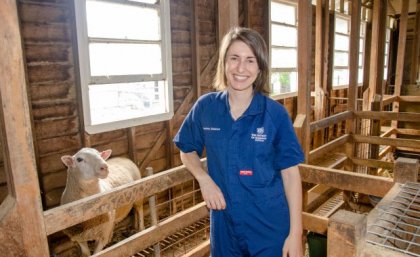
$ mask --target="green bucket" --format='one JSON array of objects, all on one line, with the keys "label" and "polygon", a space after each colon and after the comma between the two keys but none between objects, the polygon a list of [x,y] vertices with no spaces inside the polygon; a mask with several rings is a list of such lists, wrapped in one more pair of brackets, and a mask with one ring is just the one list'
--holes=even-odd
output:
[{"label": "green bucket", "polygon": [[313,232],[309,232],[307,235],[307,240],[309,251],[309,257],[327,257],[327,237],[324,235],[318,234]]}]

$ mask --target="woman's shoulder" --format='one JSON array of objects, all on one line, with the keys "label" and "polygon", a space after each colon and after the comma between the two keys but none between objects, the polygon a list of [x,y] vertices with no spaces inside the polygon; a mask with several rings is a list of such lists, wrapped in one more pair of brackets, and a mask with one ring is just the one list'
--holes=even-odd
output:
[{"label": "woman's shoulder", "polygon": [[222,99],[223,97],[223,92],[210,92],[200,96],[197,100],[197,103],[202,104],[208,104],[212,102],[216,102]]}]

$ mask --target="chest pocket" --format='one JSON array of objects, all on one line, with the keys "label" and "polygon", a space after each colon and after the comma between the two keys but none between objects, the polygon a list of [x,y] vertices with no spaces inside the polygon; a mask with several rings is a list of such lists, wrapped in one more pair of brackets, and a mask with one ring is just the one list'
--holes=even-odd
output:
[{"label": "chest pocket", "polygon": [[273,167],[274,153],[271,143],[267,139],[265,142],[261,142],[250,137],[250,140],[244,144],[244,148],[243,165],[240,170],[238,175],[240,182],[248,187],[265,187],[273,181],[275,174]]}]

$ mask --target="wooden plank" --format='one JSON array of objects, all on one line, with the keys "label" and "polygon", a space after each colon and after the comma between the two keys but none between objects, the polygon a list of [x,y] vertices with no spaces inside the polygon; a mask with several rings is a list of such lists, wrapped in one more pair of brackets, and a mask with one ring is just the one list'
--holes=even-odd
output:
[{"label": "wooden plank", "polygon": [[325,235],[327,234],[328,226],[328,218],[323,217],[306,212],[302,212],[302,217],[303,229],[306,230],[311,231],[319,234],[323,234]]},{"label": "wooden plank", "polygon": [[361,166],[380,168],[388,169],[389,170],[393,170],[394,168],[394,164],[391,162],[382,161],[378,160],[368,159],[352,158],[351,161],[355,164]]},{"label": "wooden plank", "polygon": [[318,148],[311,151],[310,150],[309,159],[309,164],[318,158],[319,158],[333,151],[333,150],[346,143],[351,137],[352,136],[346,134],[336,139],[325,144]]},{"label": "wooden plank", "polygon": [[203,218],[208,217],[209,213],[205,203],[203,202],[184,211],[180,212],[161,222],[157,226],[153,226],[113,245],[92,256],[109,257],[120,257],[131,256],[144,249],[160,241],[179,230]]},{"label": "wooden plank", "polygon": [[397,134],[401,135],[405,135],[420,136],[420,130],[418,129],[410,129],[398,128],[397,130]]},{"label": "wooden plank", "polygon": [[[137,199],[144,198],[193,179],[192,174],[183,166],[164,171],[149,177],[144,178],[106,192],[88,197],[48,210],[44,212],[45,230],[48,235],[82,222],[123,205],[135,202]],[[204,158],[201,163],[206,167],[206,161]]]},{"label": "wooden plank", "polygon": [[394,183],[392,179],[370,175],[351,172],[340,170],[326,168],[304,164],[300,164],[299,167],[302,181],[317,184],[324,184],[331,187],[339,189],[367,194],[382,197],[387,193]]},{"label": "wooden plank", "polygon": [[416,9],[415,21],[414,36],[414,40],[412,46],[411,62],[410,69],[410,78],[409,83],[411,84],[415,84],[417,79],[418,79],[419,56],[420,48],[420,1],[417,0]]},{"label": "wooden plank", "polygon": [[42,214],[41,193],[39,187],[31,122],[29,108],[24,59],[22,49],[22,41],[18,14],[17,1],[6,0],[0,2],[0,36],[1,40],[0,55],[0,92],[1,112],[3,119],[1,123],[1,139],[4,157],[4,165],[6,169],[9,195],[0,207],[0,237],[3,241],[0,245],[0,253],[12,256],[49,256],[48,242],[45,231]]},{"label": "wooden plank", "polygon": [[405,112],[401,112],[397,113],[395,112],[381,111],[357,111],[354,113],[357,119],[364,119],[385,120],[389,120],[408,121],[420,121],[420,113]]},{"label": "wooden plank", "polygon": [[377,136],[369,136],[357,135],[353,135],[353,138],[355,142],[360,143],[366,143],[378,145],[387,145],[397,147],[404,147],[415,148],[420,149],[420,140],[409,139],[393,138],[384,138]]},{"label": "wooden plank", "polygon": [[351,111],[346,111],[328,117],[321,120],[320,120],[313,122],[310,123],[310,132],[312,133],[321,129],[329,127],[331,125],[336,124],[343,121],[354,118],[353,117],[353,112]]},{"label": "wooden plank", "polygon": [[416,103],[420,102],[420,96],[400,96],[398,97],[401,103],[402,102],[412,102]]}]

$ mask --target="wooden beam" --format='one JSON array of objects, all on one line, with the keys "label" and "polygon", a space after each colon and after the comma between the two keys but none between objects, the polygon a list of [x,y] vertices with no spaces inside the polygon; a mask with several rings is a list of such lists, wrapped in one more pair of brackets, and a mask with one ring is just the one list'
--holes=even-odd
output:
[{"label": "wooden beam", "polygon": [[17,1],[8,0],[0,2],[0,36],[1,40],[0,55],[0,99],[1,105],[0,110],[1,142],[7,181],[8,195],[0,207],[0,237],[3,241],[0,245],[0,253],[9,256],[49,256],[48,243],[42,216],[41,195],[36,165],[31,121],[30,117],[26,79],[26,75],[21,34],[19,26],[20,22],[18,15]]},{"label": "wooden beam", "polygon": [[202,219],[208,217],[209,213],[205,203],[201,203],[174,215],[156,225],[135,234],[126,239],[119,242],[92,256],[109,257],[119,257],[132,256],[152,245],[157,243],[165,238],[181,229]]},{"label": "wooden beam", "polygon": [[219,42],[223,39],[224,35],[229,31],[231,27],[239,25],[238,24],[238,20],[239,16],[238,11],[238,1],[236,0],[218,0],[218,17],[217,15],[218,23],[218,36]]},{"label": "wooden beam", "polygon": [[[401,90],[403,83],[404,66],[405,56],[405,52],[407,36],[408,16],[409,1],[402,1],[399,29],[399,36],[398,43],[397,58],[395,72],[395,77],[394,96],[401,96]],[[393,104],[393,112],[399,112],[399,101],[395,101]],[[391,123],[391,127],[396,128],[398,127],[398,121],[394,119]]]},{"label": "wooden beam", "polygon": [[392,162],[388,162],[379,160],[368,159],[352,158],[352,162],[357,165],[362,166],[380,168],[389,169],[387,170],[392,170],[394,169],[394,165]]},{"label": "wooden beam", "polygon": [[352,212],[344,210],[341,210],[336,213],[329,219],[328,228],[328,232],[327,251],[329,256],[336,256],[357,257],[362,248],[362,244],[360,242],[364,235],[366,231],[366,217],[365,215]]},{"label": "wooden beam", "polygon": [[197,246],[187,253],[181,256],[182,257],[206,257],[210,255],[210,239],[207,240]]},{"label": "wooden beam", "polygon": [[389,120],[408,121],[420,121],[420,113],[406,112],[399,112],[399,113],[383,111],[356,111],[355,114],[356,118],[361,119],[385,120]]},{"label": "wooden beam", "polygon": [[312,133],[321,129],[329,127],[331,125],[336,124],[343,121],[354,118],[353,117],[353,112],[351,111],[346,111],[339,113],[320,120],[313,122],[310,123],[310,132]]},{"label": "wooden beam", "polygon": [[415,23],[414,34],[414,40],[412,46],[411,62],[410,77],[409,83],[411,84],[415,84],[417,79],[418,79],[419,57],[420,47],[420,1],[418,0],[417,0],[416,9]]},{"label": "wooden beam", "polygon": [[384,138],[377,136],[369,136],[357,135],[353,135],[353,138],[355,142],[362,143],[366,143],[378,145],[387,145],[397,147],[404,147],[415,148],[420,149],[420,140],[409,139],[395,138]]},{"label": "wooden beam", "polygon": [[401,103],[402,102],[413,102],[417,103],[420,102],[420,96],[400,96],[398,97]]},{"label": "wooden beam", "polygon": [[318,158],[319,158],[331,152],[335,149],[336,149],[340,146],[346,143],[351,137],[352,136],[346,134],[336,139],[325,144],[318,148],[311,151],[310,150],[309,159],[309,164]]},{"label": "wooden beam", "polygon": [[407,135],[420,136],[420,129],[410,129],[398,128],[397,130],[397,134],[402,135]]},{"label": "wooden beam", "polygon": [[[44,212],[45,230],[48,235],[82,222],[106,212],[113,210],[120,206],[132,203],[138,199],[147,197],[183,183],[192,180],[193,178],[189,171],[184,166],[180,166],[156,174],[103,193],[84,198],[46,211]],[[206,161],[204,158],[201,163],[206,167]]]},{"label": "wooden beam", "polygon": [[309,119],[311,112],[310,88],[312,69],[312,14],[312,5],[310,0],[298,0],[298,15],[299,19],[298,34],[298,83],[299,87],[298,92],[298,100],[297,115],[303,115],[304,119],[303,118],[302,130],[300,136],[300,142],[307,158],[309,154],[310,142]]},{"label": "wooden beam", "polygon": [[302,217],[303,229],[306,230],[311,231],[319,234],[323,234],[325,235],[327,234],[328,226],[328,218],[323,217],[310,213],[306,212],[302,212]]},{"label": "wooden beam", "polygon": [[399,101],[399,97],[395,95],[389,96],[391,95],[385,95],[383,101],[382,100],[382,105],[385,106],[395,102],[395,101]]},{"label": "wooden beam", "polygon": [[371,195],[382,197],[387,193],[394,183],[392,179],[376,176],[340,170],[326,168],[304,164],[300,164],[299,167],[302,181],[317,184],[324,184],[331,187],[343,190],[351,191]]},{"label": "wooden beam", "polygon": [[363,110],[370,110],[370,105],[374,100],[375,95],[383,95],[382,84],[383,86],[384,58],[385,42],[386,30],[387,0],[378,0],[374,2],[373,9],[372,25],[371,50],[369,69],[369,87],[364,93],[363,100],[364,98]]}]

